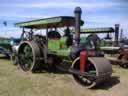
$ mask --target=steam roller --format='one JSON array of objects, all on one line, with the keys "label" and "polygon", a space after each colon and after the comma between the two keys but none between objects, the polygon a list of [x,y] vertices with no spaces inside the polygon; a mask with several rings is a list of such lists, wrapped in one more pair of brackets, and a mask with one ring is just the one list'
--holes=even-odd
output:
[{"label": "steam roller", "polygon": [[[30,71],[39,70],[40,67],[41,69],[41,65],[45,67],[52,65],[58,66],[63,68],[66,70],[68,70],[67,72],[73,75],[73,78],[80,84],[87,88],[93,88],[93,87],[109,80],[111,76],[112,72],[112,66],[108,60],[103,57],[88,56],[86,51],[82,51],[80,52],[80,56],[75,58],[74,60],[68,62],[72,62],[73,63],[68,65],[70,66],[68,68],[64,67],[65,66],[66,66],[60,59],[59,61],[60,57],[58,60],[55,57],[55,55],[51,55],[51,53],[48,55],[51,57],[47,58],[48,61],[46,65],[44,59],[46,55],[45,54],[46,52],[45,47],[43,47],[39,44],[34,41],[28,42],[29,41],[25,41],[20,44],[20,48],[18,53],[19,55],[19,64],[22,69],[22,70],[26,71]],[[63,67],[60,64],[54,64],[58,62],[57,61],[62,64],[63,64]],[[59,62],[60,61],[62,62]]]},{"label": "steam roller", "polygon": [[[76,7],[74,12],[75,16],[74,17],[68,16],[62,16],[37,20],[30,21],[18,23],[17,22],[16,26],[21,27],[23,27],[23,31],[22,36],[21,34],[22,39],[19,45],[18,52],[18,63],[22,70],[26,72],[27,71],[31,71],[33,72],[40,69],[48,69],[45,71],[50,71],[58,69],[62,71],[64,71],[64,70],[68,73],[72,75],[75,80],[76,81],[87,88],[92,88],[97,85],[101,84],[102,82],[106,83],[105,82],[110,79],[112,72],[112,67],[110,63],[107,59],[105,59],[102,53],[99,49],[89,49],[88,46],[83,45],[80,41],[80,28],[84,23],[81,19],[81,14],[82,12],[80,7]],[[38,35],[33,35],[33,33],[32,29],[43,29],[46,28],[46,36]],[[57,28],[62,28],[62,27],[66,28],[65,31],[66,34],[62,37],[57,30]],[[70,27],[75,27],[75,32],[74,37],[76,38],[71,38],[74,36],[71,36]],[[26,37],[26,33],[24,29],[24,28],[30,28],[31,30]],[[56,29],[49,32],[48,31],[48,30],[52,30],[50,29]],[[92,46],[95,46],[95,41],[94,43]],[[88,43],[91,44],[93,43]]]}]

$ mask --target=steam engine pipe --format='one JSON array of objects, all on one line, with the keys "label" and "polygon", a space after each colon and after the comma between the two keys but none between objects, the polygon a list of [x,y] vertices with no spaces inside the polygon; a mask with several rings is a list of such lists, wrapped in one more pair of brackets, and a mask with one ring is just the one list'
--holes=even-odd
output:
[{"label": "steam engine pipe", "polygon": [[115,42],[116,46],[118,46],[119,36],[119,24],[115,24]]},{"label": "steam engine pipe", "polygon": [[82,11],[80,7],[76,7],[74,11],[75,17],[75,40],[74,45],[77,46],[79,45],[80,39],[80,27],[81,23],[80,25],[81,15]]}]

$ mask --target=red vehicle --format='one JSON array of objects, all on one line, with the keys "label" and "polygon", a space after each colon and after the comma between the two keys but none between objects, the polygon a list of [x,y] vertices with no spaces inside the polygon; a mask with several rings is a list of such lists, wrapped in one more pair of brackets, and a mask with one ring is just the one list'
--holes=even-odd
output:
[{"label": "red vehicle", "polygon": [[119,49],[119,53],[118,60],[121,60],[120,66],[124,68],[128,68],[128,47],[127,46],[123,46],[125,47]]}]

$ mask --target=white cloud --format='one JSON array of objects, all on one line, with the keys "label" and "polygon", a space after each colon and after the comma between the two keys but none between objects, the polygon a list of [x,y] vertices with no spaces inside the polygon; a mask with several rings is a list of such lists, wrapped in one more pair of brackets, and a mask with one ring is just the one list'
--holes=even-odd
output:
[{"label": "white cloud", "polygon": [[121,17],[117,16],[110,16],[112,15],[108,16],[101,16],[96,15],[92,16],[86,17],[86,20],[90,22],[104,23],[113,24],[111,23],[117,24],[115,23],[120,23],[120,21]]},{"label": "white cloud", "polygon": [[93,16],[95,17],[91,16],[93,17],[88,17],[87,20],[87,22],[92,22],[88,24],[89,23],[85,23],[84,26],[86,28],[102,27],[113,27],[114,29],[115,25],[116,24],[120,24],[120,29],[123,29],[125,35],[128,36],[128,32],[127,34],[128,30],[128,17],[127,16],[125,17],[120,18],[120,17],[105,16]]},{"label": "white cloud", "polygon": [[127,37],[128,35],[127,31],[128,33],[128,17],[125,17],[121,19],[120,22],[121,27],[124,31],[124,32],[126,35]]},{"label": "white cloud", "polygon": [[55,2],[47,2],[43,3],[45,2],[41,3],[43,2],[34,3],[30,3],[28,4],[24,3],[10,4],[1,4],[0,6],[3,7],[9,7],[7,6],[11,7],[15,7],[30,8],[57,8],[55,7],[59,8],[57,7],[62,8],[70,8],[78,6],[80,6],[80,7],[89,9],[92,8],[90,9],[95,8],[101,8],[115,6],[120,5],[120,3],[116,2],[118,3],[114,2],[109,2],[103,3],[105,2],[100,3],[100,2],[95,3],[91,3],[90,1],[90,3],[88,2],[82,3],[84,2],[71,2],[67,1],[67,2],[62,1],[58,2],[59,1]]},{"label": "white cloud", "polygon": [[22,30],[20,28],[12,27],[2,27],[0,30],[0,37],[20,37],[21,33]]},{"label": "white cloud", "polygon": [[[83,2],[76,0],[55,0],[54,2],[51,0],[45,1],[41,0],[37,1],[31,0],[33,1],[29,0],[27,2],[23,1],[19,3],[17,2],[3,3],[5,4],[0,3],[0,9],[1,13],[0,15],[0,19],[11,20],[11,22],[16,21],[16,22],[19,21],[29,20],[33,19],[44,18],[58,15],[59,14],[65,15],[69,15],[73,14],[74,9],[76,6],[80,6],[81,7],[83,12],[82,16],[85,22],[86,23],[83,25],[86,27],[90,26],[93,27],[101,27],[114,26],[115,23],[120,23],[123,28],[126,28],[128,24],[128,18],[123,18],[116,15],[114,14],[120,14],[120,11],[119,13],[110,14],[112,13],[108,11],[114,8],[118,8],[122,12],[124,8],[127,8],[127,3],[117,2],[113,2],[109,0],[105,2],[96,1],[94,2],[88,0],[88,1],[86,0]],[[0,29],[0,35],[7,36],[11,35],[9,36],[15,35],[13,36],[18,36],[21,30],[13,28],[9,27],[11,28]],[[102,14],[104,8],[106,8],[106,15],[108,12],[108,15],[106,16]],[[97,13],[97,9],[101,12],[102,13]],[[50,11],[51,10],[54,10],[54,8],[56,12]],[[3,32],[7,32],[8,35],[4,35],[6,34]],[[87,23],[86,22],[93,22],[89,24]],[[127,15],[128,14],[122,13],[121,14]],[[94,15],[90,15],[90,13],[92,14]],[[96,11],[95,12],[95,13],[92,12]],[[49,10],[46,9],[51,9]],[[60,10],[59,12],[57,11]],[[57,12],[59,13],[56,13]]]},{"label": "white cloud", "polygon": [[4,18],[3,17],[8,19],[5,20],[7,20],[11,21],[9,20],[14,21],[21,21],[35,19],[40,19],[44,18],[51,17],[50,15],[46,15],[32,14],[33,15],[29,14],[12,14],[8,15],[8,13],[6,14],[0,14],[0,18]]}]

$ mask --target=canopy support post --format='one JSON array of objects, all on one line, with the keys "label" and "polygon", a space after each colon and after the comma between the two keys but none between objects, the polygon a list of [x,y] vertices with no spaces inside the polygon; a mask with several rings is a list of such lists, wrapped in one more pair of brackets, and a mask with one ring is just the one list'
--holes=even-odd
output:
[{"label": "canopy support post", "polygon": [[33,28],[31,28],[30,31],[30,40],[32,40],[33,32]]},{"label": "canopy support post", "polygon": [[46,29],[46,45],[48,49],[48,26]]},{"label": "canopy support post", "polygon": [[25,31],[23,26],[21,37],[20,36],[22,42],[22,39],[23,41]]}]

